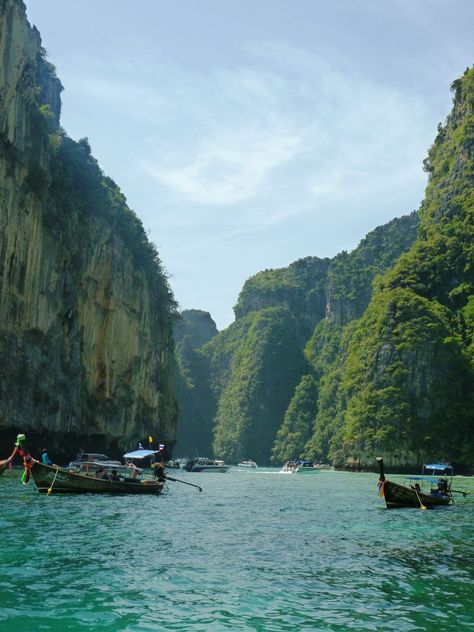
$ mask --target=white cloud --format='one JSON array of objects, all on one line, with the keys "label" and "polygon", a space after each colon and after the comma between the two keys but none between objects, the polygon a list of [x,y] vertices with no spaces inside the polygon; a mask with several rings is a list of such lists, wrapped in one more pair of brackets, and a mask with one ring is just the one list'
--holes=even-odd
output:
[{"label": "white cloud", "polygon": [[[189,149],[183,151],[181,156],[169,156],[161,163],[144,162],[144,165],[148,172],[162,184],[173,189],[175,193],[199,204],[212,204],[227,205],[249,199],[256,195],[265,180],[274,169],[293,159],[297,154],[302,138],[285,130],[276,130],[272,133],[263,133],[258,130],[245,130],[224,133],[221,137],[208,141],[201,147],[196,149],[190,161],[188,155]],[[165,166],[170,162],[179,163],[174,167]]]},{"label": "white cloud", "polygon": [[[288,47],[267,44],[252,48],[255,63],[252,69],[221,70],[200,87],[200,108],[205,104],[206,117],[197,112],[194,92],[194,110],[185,109],[191,120],[183,121],[192,131],[189,137],[171,151],[169,145],[158,142],[156,151],[143,162],[147,172],[179,198],[199,204],[228,205],[247,200],[260,203],[261,208],[268,201],[267,210],[260,215],[261,224],[280,221],[300,211],[306,212],[309,200],[350,198],[354,193],[379,188],[382,175],[387,184],[413,178],[413,160],[418,158],[418,178],[422,179],[421,162],[432,135],[424,104],[416,98],[366,80],[350,70],[347,66],[339,67],[326,58]],[[279,201],[285,202],[285,209],[279,208]],[[306,195],[309,199],[303,204],[301,198]]]},{"label": "white cloud", "polygon": [[[423,181],[421,164],[433,135],[431,119],[421,98],[369,80],[353,69],[349,61],[336,57],[327,49],[319,54],[280,44],[263,42],[247,48],[247,63],[234,67],[218,67],[205,73],[191,73],[166,64],[146,67],[118,61],[112,69],[106,65],[87,66],[89,75],[76,80],[74,89],[85,91],[100,103],[123,112],[122,133],[128,132],[141,142],[140,152],[130,157],[141,172],[147,174],[159,197],[185,209],[191,225],[200,223],[210,207],[231,207],[239,213],[230,229],[258,231],[267,226],[276,225],[328,203],[350,204],[352,197]],[[214,224],[217,231],[225,214]]]}]

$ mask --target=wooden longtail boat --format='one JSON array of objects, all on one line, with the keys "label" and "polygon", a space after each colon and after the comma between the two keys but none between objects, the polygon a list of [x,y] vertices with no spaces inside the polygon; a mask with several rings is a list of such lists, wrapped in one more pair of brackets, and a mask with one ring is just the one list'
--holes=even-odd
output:
[{"label": "wooden longtail boat", "polygon": [[[446,491],[443,493],[436,489],[432,489],[429,493],[423,492],[420,488],[410,487],[386,480],[384,472],[383,458],[379,457],[377,459],[380,469],[379,486],[380,490],[379,495],[384,498],[387,508],[408,507],[423,509],[449,505],[453,503],[452,496],[446,479]],[[425,468],[433,468],[433,474],[435,469],[442,466],[423,466],[423,472],[425,472]],[[417,480],[423,480],[423,477],[412,477]],[[438,479],[427,479],[430,483]],[[445,470],[449,467],[450,466],[445,466]]]},{"label": "wooden longtail boat", "polygon": [[5,471],[7,468],[7,463],[5,463],[0,465],[0,475],[2,475]]},{"label": "wooden longtail boat", "polygon": [[31,468],[31,475],[37,488],[40,493],[81,493],[116,494],[161,494],[164,485],[162,481],[155,480],[144,480],[130,479],[115,481],[102,479],[84,474],[77,473],[55,466],[49,466],[36,461]]}]

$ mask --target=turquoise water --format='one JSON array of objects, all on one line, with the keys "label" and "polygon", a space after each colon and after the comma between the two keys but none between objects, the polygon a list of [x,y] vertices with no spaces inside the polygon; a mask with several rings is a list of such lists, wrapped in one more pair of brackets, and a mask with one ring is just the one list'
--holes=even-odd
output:
[{"label": "turquoise water", "polygon": [[456,488],[473,490],[473,495],[448,508],[425,511],[415,509],[387,510],[377,495],[377,475],[330,472],[302,475],[286,475],[271,471],[241,471],[234,469],[225,474],[191,474],[179,472],[180,479],[204,485],[204,492],[172,482],[167,497],[38,496],[33,485],[22,487],[17,474],[0,476],[1,530],[0,631],[134,631],[180,630],[205,631],[424,630],[466,630],[474,628],[474,479],[457,478]]}]

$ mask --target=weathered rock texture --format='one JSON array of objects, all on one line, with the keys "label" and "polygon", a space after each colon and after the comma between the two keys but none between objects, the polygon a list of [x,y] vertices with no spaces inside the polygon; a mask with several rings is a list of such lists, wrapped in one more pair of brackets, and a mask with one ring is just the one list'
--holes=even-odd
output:
[{"label": "weathered rock texture", "polygon": [[174,339],[176,344],[184,342],[192,349],[198,348],[210,341],[218,332],[216,325],[209,312],[201,310],[193,309],[182,311],[176,321],[174,331]]},{"label": "weathered rock texture", "polygon": [[86,141],[72,142],[59,127],[61,85],[51,65],[45,59],[38,31],[27,23],[24,4],[18,0],[0,0],[0,427],[1,453],[8,451],[12,436],[20,430],[30,435],[32,446],[45,444],[59,456],[72,454],[78,447],[113,451],[131,447],[150,432],[155,438],[172,444],[175,438],[176,409],[172,383],[174,302],[155,250],[147,240],[141,224],[114,183],[101,172]]}]

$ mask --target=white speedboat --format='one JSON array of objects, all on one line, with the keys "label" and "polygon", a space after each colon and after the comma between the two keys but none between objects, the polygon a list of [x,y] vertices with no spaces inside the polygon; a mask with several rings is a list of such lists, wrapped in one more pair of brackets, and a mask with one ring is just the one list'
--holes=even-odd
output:
[{"label": "white speedboat", "polygon": [[226,465],[223,460],[205,458],[199,457],[201,458],[192,459],[188,461],[185,468],[188,472],[211,472],[224,473],[228,470],[230,466]]},{"label": "white speedboat", "polygon": [[296,460],[292,461],[287,461],[280,472],[298,474],[305,473],[314,473],[318,471],[318,469],[313,462],[305,460]]},{"label": "white speedboat", "polygon": [[245,468],[256,468],[258,467],[256,463],[254,461],[250,460],[246,460],[239,463],[238,462],[238,467]]}]

